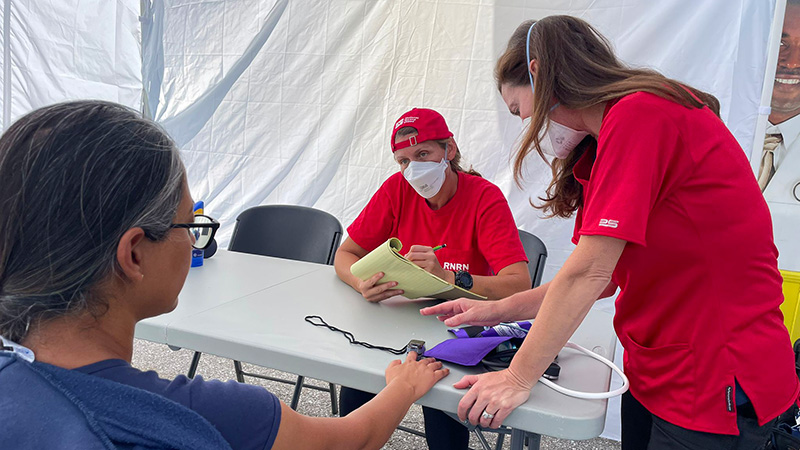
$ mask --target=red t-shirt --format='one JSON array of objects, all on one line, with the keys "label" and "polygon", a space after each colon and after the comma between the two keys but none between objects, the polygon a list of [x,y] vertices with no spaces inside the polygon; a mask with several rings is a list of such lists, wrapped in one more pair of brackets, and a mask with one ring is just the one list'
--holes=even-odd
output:
[{"label": "red t-shirt", "polygon": [[391,237],[397,237],[403,243],[403,254],[413,245],[437,246],[446,243],[446,247],[434,253],[445,270],[456,271],[463,270],[475,275],[492,275],[511,264],[522,261],[527,261],[514,220],[505,198],[499,188],[483,178],[459,172],[457,191],[447,204],[438,210],[432,210],[427,203],[398,172],[387,179],[348,229],[349,238],[369,252]]},{"label": "red t-shirt", "polygon": [[743,151],[721,120],[707,108],[693,109],[641,91],[608,104],[603,118],[596,151],[587,151],[575,166],[574,175],[584,187],[584,204],[578,211],[573,240],[576,244],[581,235],[604,235],[628,241],[613,274],[613,280],[622,290],[616,302],[615,329],[625,349],[624,368],[631,382],[630,392],[652,413],[673,424],[693,430],[736,435],[735,380],[751,400],[761,425],[789,408],[800,392],[790,340],[779,306],[783,299],[769,212]]}]

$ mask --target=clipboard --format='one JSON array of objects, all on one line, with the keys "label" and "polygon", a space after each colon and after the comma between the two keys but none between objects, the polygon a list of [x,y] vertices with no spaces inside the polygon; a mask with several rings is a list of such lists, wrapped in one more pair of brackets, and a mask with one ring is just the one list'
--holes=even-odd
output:
[{"label": "clipboard", "polygon": [[380,271],[386,274],[380,282],[395,281],[399,284],[392,289],[402,289],[405,297],[410,299],[429,298],[448,300],[456,299],[461,297],[479,300],[486,300],[486,297],[477,294],[454,285],[428,272],[402,256],[399,252],[402,248],[402,244],[399,239],[392,237],[369,253],[351,266],[351,273],[364,281]]}]

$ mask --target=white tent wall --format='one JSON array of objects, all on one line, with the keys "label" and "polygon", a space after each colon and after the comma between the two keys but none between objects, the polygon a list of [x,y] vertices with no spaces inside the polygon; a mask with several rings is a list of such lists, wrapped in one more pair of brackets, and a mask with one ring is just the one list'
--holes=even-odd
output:
[{"label": "white tent wall", "polygon": [[2,10],[2,61],[2,94],[0,98],[3,130],[17,118],[38,107],[71,99],[91,98],[115,101],[139,110],[142,96],[139,12],[140,8],[139,0],[1,0]]},{"label": "white tent wall", "polygon": [[10,65],[6,65],[6,61],[10,61],[10,48],[6,45],[9,40],[10,34],[10,15],[6,14],[10,9],[4,0],[0,4],[0,13],[2,30],[0,30],[0,48],[3,48],[0,52],[0,66],[3,70],[0,70],[0,97],[0,129],[5,129],[10,121],[6,116],[11,114],[6,114],[5,109],[7,93],[5,89],[11,87],[4,82],[9,79]]},{"label": "white tent wall", "polygon": [[[236,2],[164,0],[161,35],[145,32],[144,50],[163,44],[163,75],[144,73],[160,86],[154,117],[165,124],[181,145],[194,198],[206,200],[206,210],[223,223],[218,240],[225,246],[239,212],[259,204],[285,203],[311,206],[328,211],[348,226],[383,180],[397,169],[387,144],[392,123],[401,113],[415,106],[434,108],[445,116],[467,163],[505,191],[519,227],[535,233],[545,241],[550,253],[544,279],[550,279],[571,252],[572,220],[545,219],[528,204],[545,190],[551,172],[536,156],[528,159],[522,188],[513,183],[510,162],[523,125],[508,113],[497,92],[492,74],[494,63],[516,26],[523,20],[555,14],[572,14],[586,19],[611,40],[621,58],[631,65],[651,67],[717,96],[722,104],[722,116],[749,156],[760,111],[770,29],[775,11],[775,0],[652,1],[648,0],[506,0],[418,1],[362,0],[291,0],[263,46],[265,24],[275,16],[275,1],[244,0]],[[610,402],[606,437],[619,438],[618,400]],[[213,90],[217,99],[214,112],[197,107]],[[598,303],[599,307],[613,312],[613,300]],[[175,128],[178,123],[190,124],[191,130]],[[241,73],[231,85],[231,71]],[[621,347],[616,360],[621,364]]]},{"label": "white tent wall", "polygon": [[[527,200],[541,194],[550,172],[537,158],[531,158],[524,190],[517,189],[511,180],[510,161],[513,146],[523,127],[507,113],[492,80],[493,63],[520,20],[558,13],[576,14],[590,21],[613,42],[622,59],[633,65],[651,67],[717,95],[723,106],[722,115],[748,154],[752,145],[765,69],[768,33],[774,10],[774,1],[740,0],[650,2],[645,0],[446,2],[411,2],[348,0],[292,0],[263,46],[252,48],[275,2],[254,0],[233,2],[165,0],[162,33],[163,55],[164,73],[154,114],[178,139],[184,153],[194,196],[207,202],[208,209],[224,223],[219,237],[223,245],[231,234],[234,217],[245,208],[263,203],[288,203],[312,206],[331,212],[347,226],[385,177],[396,170],[387,144],[391,122],[409,107],[420,106],[435,108],[444,114],[467,161],[506,191],[520,226],[541,235],[551,251],[549,274],[559,267],[569,252],[570,221],[543,221]],[[190,109],[211,89],[228,80],[231,68],[252,59],[212,112],[195,108],[192,134],[172,125],[174,118]],[[145,61],[151,44],[144,35]]]}]

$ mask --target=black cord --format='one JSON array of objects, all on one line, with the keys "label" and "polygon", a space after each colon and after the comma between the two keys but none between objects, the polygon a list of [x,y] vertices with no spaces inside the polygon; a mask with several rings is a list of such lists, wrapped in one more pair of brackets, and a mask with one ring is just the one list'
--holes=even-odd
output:
[{"label": "black cord", "polygon": [[[495,350],[486,355],[481,361],[484,368],[488,371],[497,371],[505,369],[509,367],[511,361],[519,349],[515,347],[510,349],[500,350]],[[558,355],[542,375],[545,378],[552,380],[558,380],[560,373],[560,367],[557,362]]]},{"label": "black cord", "polygon": [[[406,353],[406,348],[396,349],[373,345],[366,342],[357,341],[351,332],[337,328],[328,324],[319,316],[314,315],[310,315],[303,318],[309,323],[315,326],[326,327],[330,330],[342,333],[348,340],[352,344],[356,344],[368,348],[386,351],[395,355],[402,355]],[[318,319],[319,323],[315,323],[313,319]]]}]

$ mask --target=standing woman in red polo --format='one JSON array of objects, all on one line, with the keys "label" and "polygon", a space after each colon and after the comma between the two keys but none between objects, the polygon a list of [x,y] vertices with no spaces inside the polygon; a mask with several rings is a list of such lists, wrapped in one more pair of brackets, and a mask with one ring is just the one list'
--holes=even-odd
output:
[{"label": "standing woman in red polo", "polygon": [[569,16],[554,16],[520,25],[496,65],[498,88],[511,113],[531,120],[514,165],[518,178],[525,158],[534,153],[552,158],[553,179],[539,206],[549,215],[576,218],[573,242],[578,245],[551,283],[497,302],[479,303],[462,299],[423,309],[422,314],[438,314],[449,327],[467,323],[481,325],[537,316],[529,335],[508,370],[463,378],[455,387],[470,389],[459,404],[459,417],[484,426],[498,427],[511,411],[527,399],[531,389],[598,298],[612,294],[619,288],[614,325],[625,352],[624,366],[631,386],[622,403],[622,449],[761,449],[776,417],[792,407],[800,391],[789,338],[779,307],[783,299],[769,212],[743,150],[718,116],[720,106],[714,97],[649,70],[627,68],[616,58],[608,42],[586,22]]},{"label": "standing woman in red polo", "polygon": [[[431,273],[447,281],[492,299],[499,299],[531,287],[526,258],[513,217],[503,194],[497,187],[472,171],[464,172],[459,165],[461,154],[443,117],[433,110],[416,108],[401,116],[392,128],[391,149],[400,171],[386,180],[347,231],[349,236],[337,251],[334,266],[339,277],[359,292],[370,302],[377,302],[404,292],[393,288],[398,284],[393,281],[382,281],[383,273],[378,273],[364,282],[350,273],[350,266],[391,237],[397,237],[408,250],[406,257]],[[464,426],[437,409],[423,408],[429,448],[436,450],[463,450],[468,448],[469,434]],[[370,399],[372,394],[344,387],[341,391],[341,409],[343,416]],[[434,247],[445,246],[434,253]]]}]

